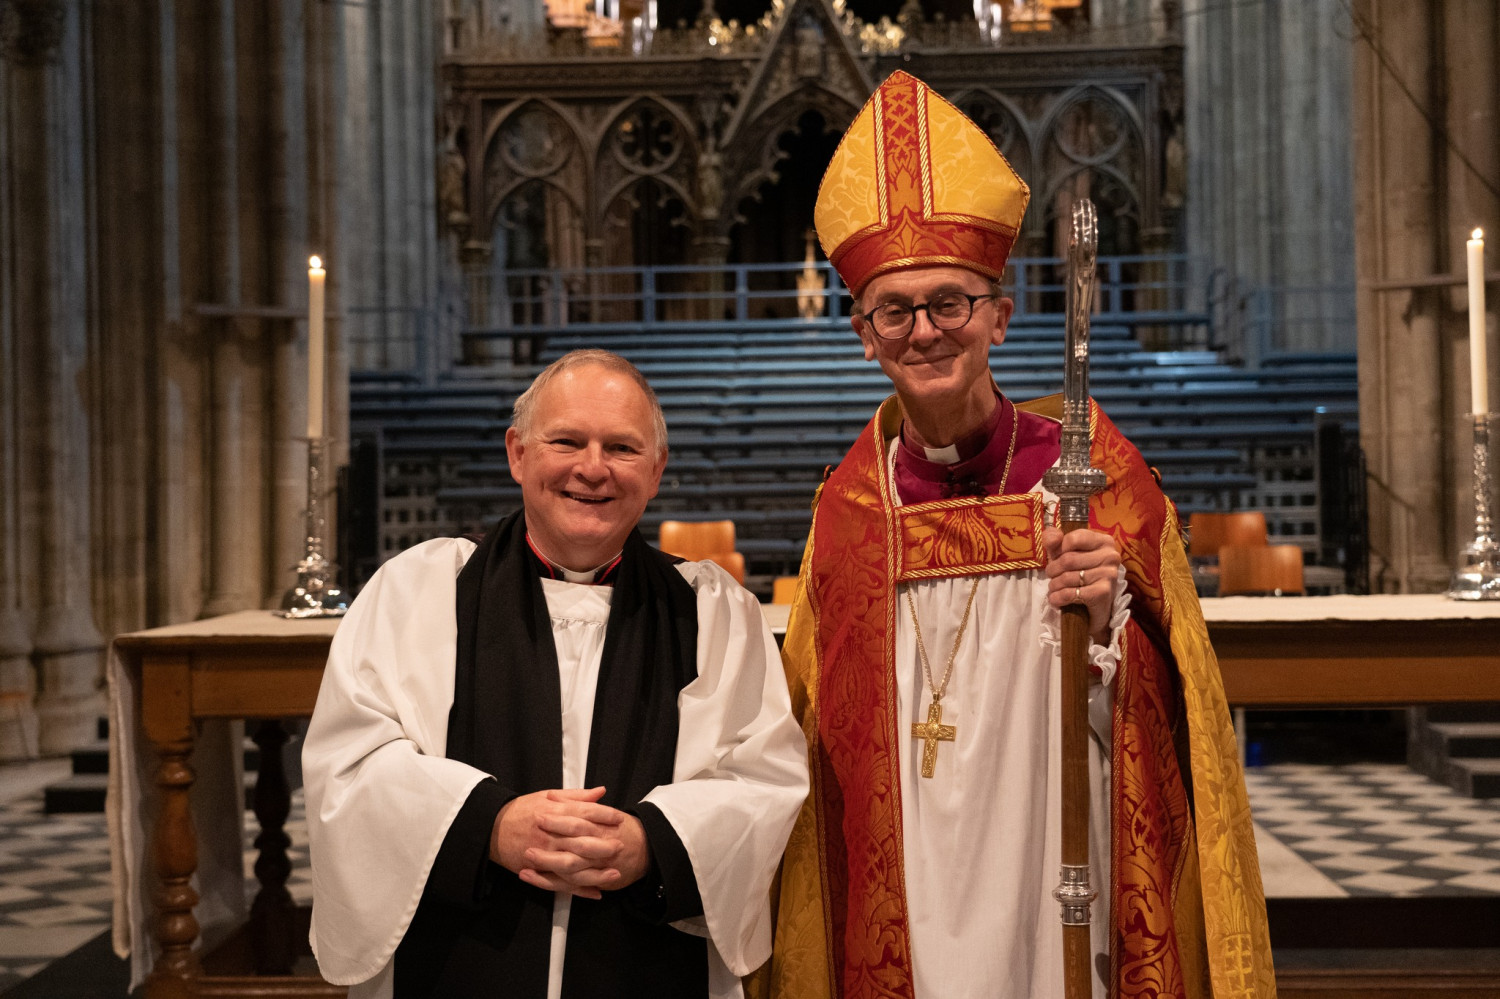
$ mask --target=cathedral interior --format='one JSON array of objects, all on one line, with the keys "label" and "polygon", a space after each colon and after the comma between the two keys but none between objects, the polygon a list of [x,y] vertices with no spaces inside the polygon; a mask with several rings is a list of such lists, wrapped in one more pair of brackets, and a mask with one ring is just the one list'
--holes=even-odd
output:
[{"label": "cathedral interior", "polygon": [[[0,992],[80,996],[65,954],[108,936],[101,749],[111,707],[106,668],[115,636],[281,605],[306,579],[312,537],[351,593],[386,559],[423,539],[481,530],[521,503],[503,449],[512,401],[541,367],[573,347],[608,347],[634,360],[661,395],[672,457],[641,530],[654,542],[663,522],[732,520],[745,585],[767,602],[803,556],[812,493],[890,388],[849,331],[850,299],[810,229],[820,179],[845,129],[878,84],[899,68],[924,80],[986,131],[1033,192],[1003,283],[1017,307],[1010,337],[991,357],[1000,389],[1024,399],[1060,390],[1066,246],[1072,204],[1089,197],[1100,213],[1094,395],[1153,465],[1184,519],[1258,515],[1261,546],[1294,550],[1292,594],[1414,597],[1451,591],[1457,567],[1493,553],[1483,357],[1497,354],[1494,251],[1470,297],[1465,243],[1500,229],[1500,7],[1483,0],[410,0],[0,0],[0,769],[1,809]],[[1439,977],[1477,993],[1500,988],[1500,687],[1500,661],[1478,650],[1427,698],[1351,694],[1236,706],[1256,817],[1290,887],[1271,911],[1286,995],[1421,995]],[[73,847],[77,899],[5,895],[46,829]],[[1203,595],[1228,599],[1208,526],[1188,540]],[[1388,806],[1416,824],[1382,833],[1367,813]],[[71,773],[94,752],[94,782]]]}]

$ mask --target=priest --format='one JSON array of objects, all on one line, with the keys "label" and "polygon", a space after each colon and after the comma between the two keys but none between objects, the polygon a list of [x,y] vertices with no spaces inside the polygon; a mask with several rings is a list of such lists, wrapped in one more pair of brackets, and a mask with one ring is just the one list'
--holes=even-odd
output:
[{"label": "priest", "polygon": [[506,442],[512,475],[522,487],[523,507],[480,539],[434,539],[394,557],[368,583],[336,633],[303,754],[314,892],[312,943],[323,976],[358,997],[572,999],[737,997],[740,977],[766,961],[772,940],[768,892],[791,825],[808,789],[805,756],[774,643],[754,598],[714,563],[680,561],[647,545],[635,527],[667,463],[666,430],[660,407],[641,374],[623,358],[601,351],[578,351],[557,360],[517,401]]},{"label": "priest", "polygon": [[1041,480],[1060,455],[1060,396],[1021,404],[1001,394],[990,372],[990,348],[1003,342],[1013,306],[997,285],[1026,208],[1029,191],[985,133],[918,79],[898,70],[882,84],[850,125],[821,182],[814,219],[825,252],[855,297],[852,326],[895,389],[820,489],[783,651],[794,703],[810,748],[813,787],[792,834],[783,868],[770,988],[783,999],[970,996],[1059,997],[1064,993],[1060,906],[1052,897],[1060,871],[1059,607],[1086,605],[1091,632],[1090,865],[1100,895],[1091,908],[1094,996],[1265,997],[1275,995],[1264,905],[1245,792],[1222,686],[1187,566],[1178,517],[1140,455],[1092,403],[1092,464],[1106,471],[1109,486],[1090,503],[1090,529],[1062,535],[1055,500]]}]

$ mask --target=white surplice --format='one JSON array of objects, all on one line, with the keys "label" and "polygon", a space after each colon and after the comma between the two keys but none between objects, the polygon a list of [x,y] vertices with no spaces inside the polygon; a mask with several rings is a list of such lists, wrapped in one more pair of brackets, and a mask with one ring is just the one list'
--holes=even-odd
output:
[{"label": "white surplice", "polygon": [[[928,580],[897,586],[896,668],[904,867],[916,999],[955,996],[1053,997],[1063,995],[1060,904],[1052,897],[1060,872],[1060,693],[1059,614],[1047,601],[1048,580],[1043,570],[980,576],[974,603],[942,701],[942,724],[956,726],[955,740],[939,742],[934,777],[921,777],[924,742],[910,736],[912,723],[926,721],[931,696],[919,656],[906,590],[911,591],[935,685],[940,683],[975,576]],[[1090,689],[1090,839],[1091,883],[1099,895],[1092,909],[1091,934],[1095,956],[1094,997],[1104,999],[1107,990],[1098,972],[1099,954],[1108,968],[1109,802],[1108,751],[1112,704],[1110,684],[1119,658],[1118,637],[1129,615],[1122,570],[1117,582],[1110,647],[1092,646],[1091,658],[1103,675]],[[1050,505],[1057,497],[1042,491]]]},{"label": "white surplice", "polygon": [[[312,943],[324,978],[353,986],[351,998],[390,995],[394,952],[414,913],[433,860],[454,817],[484,772],[443,756],[454,681],[456,579],[475,544],[461,539],[438,539],[415,547],[387,563],[365,587],[336,634],[303,754],[314,892]],[[709,994],[716,999],[740,997],[739,977],[761,965],[770,953],[769,885],[807,786],[805,743],[792,714],[777,649],[754,598],[715,564],[687,562],[676,567],[697,594],[699,676],[679,694],[679,731],[672,782],[646,795],[672,825],[688,853],[704,905],[704,915],[673,925],[709,939]],[[564,786],[582,787],[610,594],[608,588],[542,580],[557,647],[563,703]],[[569,902],[563,896],[555,903],[549,996],[559,995]],[[500,718],[513,707],[494,706]]]}]

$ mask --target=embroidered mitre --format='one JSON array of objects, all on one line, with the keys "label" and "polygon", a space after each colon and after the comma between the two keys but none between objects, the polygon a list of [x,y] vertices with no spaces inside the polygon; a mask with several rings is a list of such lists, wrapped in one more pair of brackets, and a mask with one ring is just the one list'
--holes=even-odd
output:
[{"label": "embroidered mitre", "polygon": [[984,131],[919,79],[899,69],[882,83],[854,119],[840,143],[821,182],[814,210],[815,228],[825,254],[856,299],[873,277],[897,268],[928,265],[958,265],[998,280],[1017,235],[1031,192]]}]

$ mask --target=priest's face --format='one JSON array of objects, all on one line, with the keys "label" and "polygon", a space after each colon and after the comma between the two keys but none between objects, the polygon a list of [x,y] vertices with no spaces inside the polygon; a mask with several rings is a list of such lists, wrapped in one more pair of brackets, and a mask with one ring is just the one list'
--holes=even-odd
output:
[{"label": "priest's face", "polygon": [[545,385],[536,400],[526,440],[512,427],[507,433],[506,443],[512,477],[521,485],[528,533],[544,554],[570,569],[583,570],[598,566],[618,553],[649,502],[656,495],[667,456],[656,439],[652,408],[643,390],[629,377],[592,363],[565,369]]},{"label": "priest's face", "polygon": [[[987,414],[993,405],[993,382],[989,367],[989,348],[1003,342],[1014,303],[995,294],[990,279],[966,268],[954,266],[927,266],[894,270],[872,279],[860,297],[858,310],[866,315],[882,306],[894,304],[908,308],[917,307],[909,333],[896,339],[879,336],[874,322],[859,314],[851,320],[863,343],[866,360],[876,360],[893,384],[907,411],[918,410],[942,420],[974,408]],[[939,330],[926,309],[920,308],[953,293],[982,297],[973,302],[968,322],[956,329]]]}]

